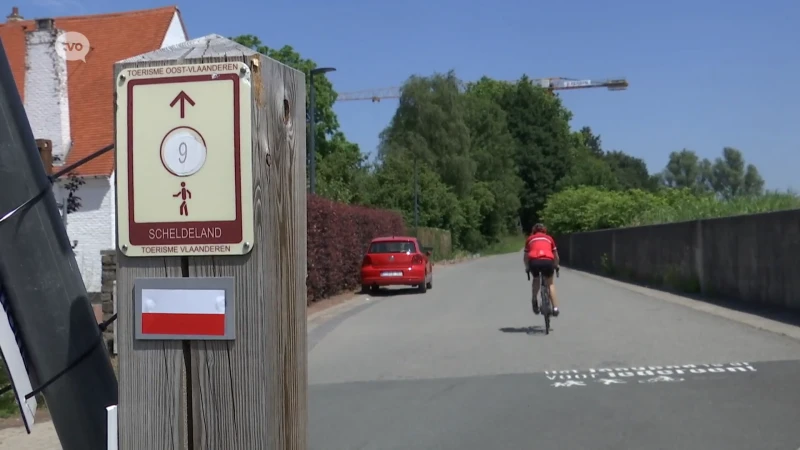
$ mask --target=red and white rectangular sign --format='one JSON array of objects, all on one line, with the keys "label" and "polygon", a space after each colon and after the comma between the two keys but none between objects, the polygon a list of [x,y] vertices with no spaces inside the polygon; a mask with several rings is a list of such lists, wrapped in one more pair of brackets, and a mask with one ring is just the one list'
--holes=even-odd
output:
[{"label": "red and white rectangular sign", "polygon": [[224,289],[142,289],[141,335],[181,335],[204,336],[224,336],[226,321],[226,294]]}]

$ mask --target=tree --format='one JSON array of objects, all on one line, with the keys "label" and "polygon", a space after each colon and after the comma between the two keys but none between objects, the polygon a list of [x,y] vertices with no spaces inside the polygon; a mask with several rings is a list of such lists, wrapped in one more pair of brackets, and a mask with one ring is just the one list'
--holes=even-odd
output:
[{"label": "tree", "polygon": [[[399,147],[395,147],[381,155],[372,175],[365,183],[370,195],[365,204],[401,212],[407,224],[413,222],[413,178],[414,163],[409,150]],[[457,197],[450,187],[443,183],[439,175],[426,164],[417,164],[420,199],[419,222],[420,226],[450,229],[455,238],[467,226],[461,206]]]},{"label": "tree", "polygon": [[742,154],[739,150],[729,147],[724,147],[722,156],[715,159],[713,163],[707,159],[700,160],[694,151],[685,149],[680,152],[671,152],[667,166],[661,174],[661,180],[665,186],[673,188],[687,188],[696,194],[712,192],[722,199],[728,200],[741,196],[755,196],[763,194],[764,182],[755,166],[751,164],[746,165]]},{"label": "tree", "polygon": [[580,133],[586,146],[591,153],[598,157],[602,157],[604,154],[602,147],[602,141],[600,135],[594,135],[590,127],[586,126],[580,129]]},{"label": "tree", "polygon": [[638,189],[653,191],[657,189],[659,182],[658,177],[650,175],[644,161],[618,150],[610,151],[603,151],[601,137],[593,134],[590,127],[584,127],[578,132],[573,134],[572,167],[569,175],[559,183],[561,189],[573,186],[593,186],[616,190]]},{"label": "tree", "polygon": [[446,226],[452,233],[454,245],[475,252],[516,228],[520,205],[520,193],[523,185],[517,171],[516,154],[517,144],[509,130],[507,114],[497,101],[507,85],[487,79],[465,86],[452,71],[427,77],[413,76],[402,86],[399,106],[389,125],[382,133],[378,156],[373,174],[364,182],[372,196],[371,205],[391,208],[400,207],[406,217],[413,217],[413,183],[413,168],[416,161],[420,180],[420,225],[438,227]]},{"label": "tree", "polygon": [[515,141],[508,129],[507,115],[495,100],[497,94],[490,89],[482,89],[482,85],[469,87],[465,95],[466,105],[465,123],[470,132],[470,155],[476,166],[475,179],[478,184],[472,191],[472,197],[480,207],[482,216],[480,228],[481,233],[489,241],[514,231],[517,225],[520,205],[520,196],[523,186],[522,179],[518,176],[515,161]]},{"label": "tree", "polygon": [[[588,126],[580,131],[571,135],[572,141],[570,152],[570,172],[558,182],[559,190],[571,187],[586,186],[593,186],[608,189],[617,189],[619,184],[611,167],[603,158],[602,151],[598,153],[586,144],[586,139],[593,139],[587,135]],[[599,144],[599,137],[593,144]]]},{"label": "tree", "polygon": [[571,113],[562,106],[560,100],[541,87],[535,86],[527,76],[523,76],[512,88],[504,90],[500,103],[507,115],[510,132],[516,143],[516,159],[520,176],[524,183],[521,198],[520,219],[524,229],[529,229],[538,219],[548,197],[556,191],[558,181],[569,174],[571,158],[571,136],[569,128]]},{"label": "tree", "polygon": [[749,196],[760,195],[763,191],[764,182],[759,173],[756,167],[751,164],[746,167],[742,153],[738,150],[730,147],[724,147],[722,157],[717,158],[711,167],[711,182],[714,192],[724,199],[731,199],[741,196]]},{"label": "tree", "polygon": [[74,173],[69,173],[62,186],[67,193],[67,214],[73,213],[79,210],[82,206],[82,201],[81,197],[77,195],[78,190],[85,184],[85,180]]},{"label": "tree", "polygon": [[658,177],[650,175],[644,160],[632,156],[624,152],[615,150],[604,153],[604,159],[611,169],[621,189],[639,189],[649,191],[653,191],[657,189],[658,183]]},{"label": "tree", "polygon": [[473,182],[476,168],[474,162],[470,157],[470,132],[465,123],[464,117],[465,111],[460,82],[452,71],[445,74],[435,74],[430,77],[413,76],[403,85],[399,105],[390,125],[382,132],[380,153],[388,149],[400,147],[411,151],[413,156],[423,162],[431,165],[445,183],[453,188],[454,192],[461,198],[467,195]]},{"label": "tree", "polygon": [[[278,49],[268,47],[256,36],[248,34],[230,38],[231,40],[296,69],[306,74],[306,92],[310,94],[309,75],[310,71],[318,67],[314,61],[303,58],[291,46],[286,45]],[[318,132],[322,135],[317,137],[322,139],[326,136],[335,133],[339,128],[338,119],[332,108],[337,96],[331,83],[323,73],[314,76],[316,99],[316,120]],[[307,112],[309,110],[310,95],[306,95]]]},{"label": "tree", "polygon": [[708,163],[701,162],[695,152],[687,149],[684,149],[679,152],[670,152],[668,163],[661,175],[661,180],[664,185],[670,188],[687,188],[697,193],[708,191],[709,174],[707,172]]},{"label": "tree", "polygon": [[756,196],[764,194],[764,187],[765,183],[758,170],[753,164],[748,164],[746,170],[744,177],[744,195],[751,196]]},{"label": "tree", "polygon": [[364,178],[368,176],[367,157],[361,153],[357,144],[348,141],[342,132],[338,131],[331,136],[329,148],[335,148],[339,150],[330,152],[324,156],[317,154],[317,195],[336,201],[349,204],[356,203],[364,203],[365,199],[362,187]]},{"label": "tree", "polygon": [[[76,194],[85,183],[84,178],[71,171],[63,178],[57,181],[57,183],[67,194],[66,204],[67,214],[71,214],[78,211],[82,206],[82,198]],[[54,163],[58,163],[63,161],[60,156],[54,155],[53,160]]]},{"label": "tree", "polygon": [[[338,119],[333,109],[337,95],[331,83],[323,73],[314,76],[316,110],[315,117],[317,126],[316,140],[317,184],[317,193],[327,198],[338,201],[350,202],[359,200],[358,182],[366,171],[364,164],[366,158],[361,152],[357,144],[348,141],[340,130]],[[275,50],[263,44],[259,38],[253,35],[241,35],[230,39],[238,43],[303,72],[306,76],[306,92],[310,92],[310,70],[317,68],[317,64],[312,60],[304,58],[291,47],[287,45]],[[307,111],[310,111],[309,105],[310,95],[306,95]]]}]

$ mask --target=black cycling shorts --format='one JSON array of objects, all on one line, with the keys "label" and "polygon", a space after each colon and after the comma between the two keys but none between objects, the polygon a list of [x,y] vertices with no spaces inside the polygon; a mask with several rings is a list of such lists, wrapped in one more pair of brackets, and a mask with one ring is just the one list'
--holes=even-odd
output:
[{"label": "black cycling shorts", "polygon": [[555,264],[554,260],[548,259],[530,259],[528,263],[529,271],[533,277],[538,277],[539,273],[543,274],[547,278],[553,277],[555,270]]}]

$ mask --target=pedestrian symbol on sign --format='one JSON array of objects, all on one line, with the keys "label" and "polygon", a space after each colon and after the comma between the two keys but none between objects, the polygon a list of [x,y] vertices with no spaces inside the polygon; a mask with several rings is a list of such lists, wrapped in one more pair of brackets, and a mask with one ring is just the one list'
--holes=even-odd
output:
[{"label": "pedestrian symbol on sign", "polygon": [[172,196],[175,197],[181,197],[182,201],[179,208],[180,215],[185,216],[189,216],[188,212],[187,199],[191,199],[191,191],[185,188],[186,184],[185,182],[181,182],[181,190],[177,193]]}]

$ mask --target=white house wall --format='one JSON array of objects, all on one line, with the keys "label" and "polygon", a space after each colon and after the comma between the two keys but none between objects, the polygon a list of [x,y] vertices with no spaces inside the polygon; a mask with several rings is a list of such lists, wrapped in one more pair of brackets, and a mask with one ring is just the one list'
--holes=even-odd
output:
[{"label": "white house wall", "polygon": [[176,10],[176,12],[173,17],[162,44],[161,48],[172,46],[186,41],[186,34],[179,15]]},{"label": "white house wall", "polygon": [[[74,250],[76,261],[80,268],[85,285],[88,292],[100,292],[102,269],[100,253],[104,250],[113,249],[115,240],[113,234],[115,228],[114,224],[115,204],[112,178],[87,178],[85,183],[75,194],[81,198],[81,208],[77,211],[67,215],[67,233],[74,246],[77,242]],[[56,201],[60,203],[66,200],[67,192],[60,184],[54,191]]]}]

